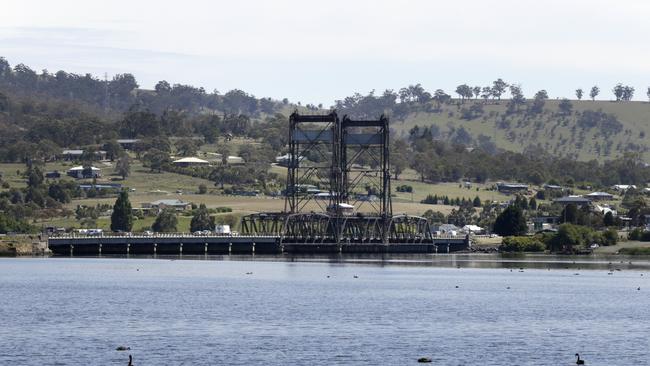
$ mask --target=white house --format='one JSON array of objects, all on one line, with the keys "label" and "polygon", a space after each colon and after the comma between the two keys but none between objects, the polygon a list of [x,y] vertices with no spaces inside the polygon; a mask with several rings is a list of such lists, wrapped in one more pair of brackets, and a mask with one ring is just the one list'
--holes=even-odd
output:
[{"label": "white house", "polygon": [[94,167],[85,168],[82,166],[78,166],[71,168],[67,171],[67,175],[77,179],[88,178],[97,178],[101,177],[101,169]]},{"label": "white house", "polygon": [[171,162],[175,165],[183,167],[198,166],[205,166],[209,165],[209,162],[205,160],[195,157],[185,157],[187,158],[182,158]]}]

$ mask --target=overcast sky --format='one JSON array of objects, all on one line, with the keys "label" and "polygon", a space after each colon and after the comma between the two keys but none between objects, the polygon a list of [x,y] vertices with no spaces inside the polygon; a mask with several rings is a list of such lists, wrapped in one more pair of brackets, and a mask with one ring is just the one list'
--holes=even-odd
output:
[{"label": "overcast sky", "polygon": [[602,99],[611,99],[611,88],[619,81],[636,87],[635,99],[645,99],[650,80],[650,2],[642,0],[597,1],[556,1],[500,0],[429,1],[281,0],[179,1],[127,0],[96,1],[84,0],[3,0],[0,9],[0,53],[13,65],[23,62],[32,68],[96,74],[134,73],[142,88],[152,88],[158,80],[202,86],[208,91],[240,88],[259,97],[288,98],[294,102],[331,104],[336,100],[357,92],[366,93],[371,90],[398,89],[409,84],[421,83],[428,91],[441,88],[450,93],[461,83],[484,86],[499,77],[509,82],[519,83],[528,97],[540,89],[546,89],[551,97],[573,97],[575,89],[600,85]]}]

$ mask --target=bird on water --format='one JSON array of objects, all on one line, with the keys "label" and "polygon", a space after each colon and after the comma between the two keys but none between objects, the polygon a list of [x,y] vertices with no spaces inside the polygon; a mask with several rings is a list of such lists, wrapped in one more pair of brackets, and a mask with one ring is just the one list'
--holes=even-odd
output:
[{"label": "bird on water", "polygon": [[577,353],[574,355],[577,357],[576,364],[579,365],[585,365],[585,361],[581,359],[579,354]]},{"label": "bird on water", "polygon": [[133,366],[132,361],[132,355],[129,355],[129,362],[127,366]]},{"label": "bird on water", "polygon": [[420,363],[431,363],[432,361],[432,359],[427,357],[422,357],[417,360],[419,364]]}]

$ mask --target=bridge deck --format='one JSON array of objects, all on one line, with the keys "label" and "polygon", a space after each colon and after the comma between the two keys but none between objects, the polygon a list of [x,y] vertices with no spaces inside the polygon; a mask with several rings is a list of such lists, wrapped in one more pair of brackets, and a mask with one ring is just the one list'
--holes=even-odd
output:
[{"label": "bridge deck", "polygon": [[299,243],[284,243],[279,236],[240,236],[220,235],[200,236],[180,234],[176,235],[130,236],[64,236],[52,237],[48,239],[48,246],[52,252],[58,255],[83,255],[166,254],[170,255],[185,254],[267,254],[296,253],[309,254],[342,252],[347,253],[424,253],[451,252],[466,249],[470,246],[466,237],[437,237],[432,240],[415,242],[392,242],[387,245],[376,242],[347,242],[340,245],[326,242],[322,239],[316,238],[307,238]]}]

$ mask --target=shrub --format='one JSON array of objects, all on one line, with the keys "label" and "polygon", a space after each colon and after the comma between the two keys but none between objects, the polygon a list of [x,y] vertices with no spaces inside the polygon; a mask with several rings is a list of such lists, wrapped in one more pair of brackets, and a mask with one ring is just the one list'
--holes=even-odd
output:
[{"label": "shrub", "polygon": [[511,236],[504,238],[502,243],[499,248],[500,251],[507,252],[543,252],[546,248],[544,242],[537,237]]},{"label": "shrub", "polygon": [[204,184],[200,184],[198,187],[198,193],[201,194],[206,194],[207,192],[207,186]]}]

